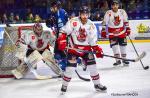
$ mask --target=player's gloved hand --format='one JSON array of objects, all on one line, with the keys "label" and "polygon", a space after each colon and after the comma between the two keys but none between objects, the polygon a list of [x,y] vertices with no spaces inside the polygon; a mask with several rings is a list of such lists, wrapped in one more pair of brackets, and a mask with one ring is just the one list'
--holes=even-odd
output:
[{"label": "player's gloved hand", "polygon": [[128,27],[127,27],[125,32],[127,36],[129,36],[131,32],[131,29]]},{"label": "player's gloved hand", "polygon": [[125,34],[128,36],[130,35],[131,30],[129,26],[129,22],[124,22],[124,25],[126,28]]},{"label": "player's gloved hand", "polygon": [[101,33],[101,37],[104,38],[108,37],[106,35],[106,30],[104,29],[102,29]]},{"label": "player's gloved hand", "polygon": [[98,46],[92,46],[93,52],[97,53],[96,54],[96,57],[99,58],[103,58],[103,52],[102,48],[97,45]]},{"label": "player's gloved hand", "polygon": [[67,35],[64,33],[63,33],[58,37],[57,41],[58,45],[58,49],[62,51],[64,51],[67,45],[67,40],[66,42]]},{"label": "player's gloved hand", "polygon": [[106,38],[106,32],[104,31],[101,32],[101,37],[104,38]]}]

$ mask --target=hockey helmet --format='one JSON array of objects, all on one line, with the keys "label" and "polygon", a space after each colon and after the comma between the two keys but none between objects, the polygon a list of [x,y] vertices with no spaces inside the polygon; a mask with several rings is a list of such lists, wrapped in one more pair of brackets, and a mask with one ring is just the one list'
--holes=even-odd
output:
[{"label": "hockey helmet", "polygon": [[112,0],[111,6],[112,5],[116,4],[114,3],[119,4],[119,0]]},{"label": "hockey helmet", "polygon": [[86,6],[82,6],[79,11],[81,13],[85,13],[89,14],[90,13],[90,9]]},{"label": "hockey helmet", "polygon": [[33,27],[33,31],[36,33],[38,33],[41,32],[39,33],[43,32],[43,29],[42,24],[38,23],[35,23]]},{"label": "hockey helmet", "polygon": [[55,1],[51,3],[51,7],[56,7],[54,6],[59,7],[61,6],[61,2],[59,1]]}]

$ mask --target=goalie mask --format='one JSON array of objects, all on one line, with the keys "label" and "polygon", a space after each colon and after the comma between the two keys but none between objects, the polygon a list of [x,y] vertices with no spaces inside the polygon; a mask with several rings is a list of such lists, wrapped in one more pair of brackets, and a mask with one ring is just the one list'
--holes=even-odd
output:
[{"label": "goalie mask", "polygon": [[38,35],[38,36],[42,36],[41,35],[43,31],[43,29],[42,24],[38,23],[35,23],[33,27],[33,29],[34,33]]}]

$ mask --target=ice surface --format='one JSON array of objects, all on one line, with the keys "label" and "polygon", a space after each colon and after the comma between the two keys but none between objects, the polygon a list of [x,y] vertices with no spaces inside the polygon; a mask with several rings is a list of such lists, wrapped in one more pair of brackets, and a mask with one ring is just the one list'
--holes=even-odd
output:
[{"label": "ice surface", "polygon": [[[136,63],[131,62],[129,67],[122,67],[122,65],[121,65],[117,67],[113,67],[114,59],[106,57],[102,58],[104,59],[97,59],[98,65],[97,63],[98,70],[100,74],[101,83],[107,86],[108,90],[107,89],[107,93],[97,92],[94,90],[92,82],[86,82],[79,79],[75,73],[74,76],[68,87],[68,92],[64,95],[60,95],[60,93],[61,81],[57,79],[41,80],[31,80],[23,79],[19,80],[11,79],[0,79],[0,98],[111,98],[118,98],[122,97],[125,98],[129,97],[136,98],[150,98],[150,70],[143,70],[142,66],[141,66],[140,62],[136,62]],[[146,57],[142,59],[143,62],[145,66],[149,66],[150,64],[150,43],[136,43],[135,46],[139,53],[141,53],[145,50],[147,54]],[[128,44],[127,50],[128,55],[126,56],[129,58],[134,58],[137,56],[136,55],[131,44]],[[105,45],[101,45],[105,54],[113,55],[111,49],[110,49],[108,44],[103,44]],[[48,68],[44,67],[39,67],[39,71],[43,72],[43,74],[47,73],[47,74],[51,73]],[[89,78],[88,72],[83,72],[80,67],[77,69],[82,76]]]}]

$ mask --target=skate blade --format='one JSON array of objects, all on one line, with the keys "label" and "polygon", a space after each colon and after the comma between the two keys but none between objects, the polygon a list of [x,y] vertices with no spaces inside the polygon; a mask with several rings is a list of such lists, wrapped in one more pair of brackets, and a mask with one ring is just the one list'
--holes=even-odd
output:
[{"label": "skate blade", "polygon": [[102,90],[96,89],[96,92],[99,93],[99,92],[102,93],[107,93],[107,90]]},{"label": "skate blade", "polygon": [[65,95],[66,92],[61,92],[60,95]]},{"label": "skate blade", "polygon": [[123,64],[124,67],[129,67],[129,64]]}]

